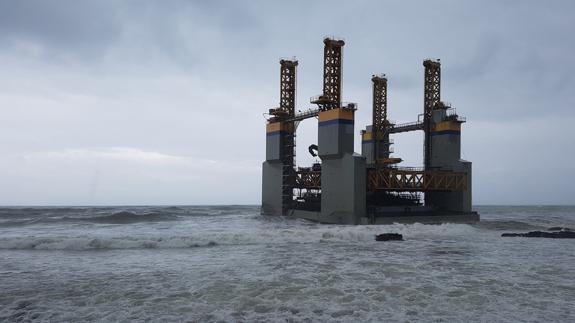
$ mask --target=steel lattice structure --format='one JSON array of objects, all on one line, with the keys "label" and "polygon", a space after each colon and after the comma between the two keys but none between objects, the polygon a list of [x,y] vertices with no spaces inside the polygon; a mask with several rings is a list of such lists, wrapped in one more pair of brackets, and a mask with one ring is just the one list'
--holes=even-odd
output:
[{"label": "steel lattice structure", "polygon": [[462,172],[444,171],[431,171],[407,169],[383,168],[368,170],[367,179],[368,191],[382,190],[387,191],[409,191],[413,192],[418,191],[424,192],[433,191],[455,191],[466,190],[468,185],[467,180],[466,173]]},{"label": "steel lattice structure", "polygon": [[279,109],[287,115],[287,117],[295,117],[296,93],[296,68],[298,64],[298,60],[289,60],[282,59],[280,62],[280,104]]},{"label": "steel lattice structure", "polygon": [[341,108],[342,73],[342,48],[345,43],[343,40],[337,40],[328,38],[324,38],[324,63],[323,86],[323,96],[329,103],[325,105],[325,109]]},{"label": "steel lattice structure", "polygon": [[302,170],[297,171],[296,183],[296,187],[301,189],[305,189],[312,190],[312,189],[319,190],[321,189],[321,171]]},{"label": "steel lattice structure", "polygon": [[426,168],[430,167],[431,153],[431,137],[430,139],[432,113],[434,108],[440,101],[440,87],[441,79],[440,62],[435,60],[428,59],[423,62],[424,68],[424,129],[425,133],[424,144],[424,164]]},{"label": "steel lattice structure", "polygon": [[441,80],[440,61],[429,60],[425,60],[423,64],[425,68],[424,73],[424,113],[426,118],[431,118],[432,111],[434,107],[440,100],[440,84]]},{"label": "steel lattice structure", "polygon": [[372,76],[373,90],[373,100],[372,123],[372,134],[374,141],[374,159],[376,164],[378,163],[380,151],[380,142],[388,131],[387,108],[387,79],[385,75],[379,76]]},{"label": "steel lattice structure", "polygon": [[[287,128],[291,130],[283,134],[282,157],[282,191],[283,211],[284,215],[293,203],[293,190],[296,183],[295,162],[295,130],[293,121],[283,121],[288,123]],[[280,62],[280,105],[276,114],[284,120],[295,116],[296,94],[296,80],[298,60],[286,60],[282,59]]]},{"label": "steel lattice structure", "polygon": [[[458,191],[467,189],[468,184],[467,181],[466,173],[462,172],[444,171],[429,171],[414,169],[386,168],[369,169],[367,175],[367,187],[368,191],[373,191],[380,190],[385,191],[416,192],[439,191]],[[296,187],[302,189],[321,189],[321,171],[302,170],[297,172]]]}]

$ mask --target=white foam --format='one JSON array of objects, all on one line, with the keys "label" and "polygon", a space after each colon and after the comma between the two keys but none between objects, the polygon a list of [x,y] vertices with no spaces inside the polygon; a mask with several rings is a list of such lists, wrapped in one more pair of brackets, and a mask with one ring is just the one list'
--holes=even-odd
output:
[{"label": "white foam", "polygon": [[[449,224],[438,225],[404,224],[369,226],[318,225],[299,220],[280,218],[269,219],[252,214],[248,216],[196,217],[174,221],[140,222],[127,225],[106,223],[65,223],[60,225],[1,229],[0,248],[21,250],[0,251],[0,291],[8,291],[0,309],[0,321],[247,321],[338,321],[349,322],[388,321],[568,321],[572,316],[574,246],[571,241],[500,238],[501,231],[475,225]],[[374,235],[385,232],[402,233],[406,242],[375,242]],[[34,250],[64,250],[57,253]],[[90,250],[112,250],[104,252],[90,252]]]},{"label": "white foam", "polygon": [[6,237],[0,238],[0,249],[68,250],[119,249],[162,249],[185,248],[220,245],[276,244],[290,243],[360,242],[365,243],[374,241],[374,235],[385,232],[394,232],[403,234],[405,239],[424,239],[439,235],[446,236],[458,237],[478,234],[478,230],[468,225],[453,224],[433,225],[411,224],[413,225],[395,224],[394,225],[368,226],[345,226],[325,225],[283,228],[273,230],[261,229],[226,231],[215,234],[205,233],[199,233],[191,235],[165,235],[151,234],[147,236],[140,233],[136,235],[111,235],[107,232],[95,233],[72,236],[48,235],[50,236]]}]

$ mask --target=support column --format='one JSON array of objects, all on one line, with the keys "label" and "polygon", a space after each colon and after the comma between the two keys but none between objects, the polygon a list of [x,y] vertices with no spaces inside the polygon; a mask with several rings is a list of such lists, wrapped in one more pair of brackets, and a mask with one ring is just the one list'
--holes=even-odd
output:
[{"label": "support column", "polygon": [[[294,130],[293,123],[277,121],[278,122],[271,122],[266,125],[266,160],[263,164],[262,185],[262,214],[275,215],[285,215],[291,204],[293,183],[286,181],[286,166],[283,161],[287,158],[294,156],[286,156],[294,149],[288,145],[293,142]],[[288,168],[289,166],[293,172],[293,166],[287,165]]]},{"label": "support column", "polygon": [[461,159],[461,122],[456,115],[448,116],[445,108],[440,108],[433,111],[432,119],[435,121],[430,132],[430,139],[433,150],[431,151],[429,168],[440,169],[466,173],[466,180],[467,184],[465,189],[460,191],[440,192],[433,191],[425,193],[426,205],[432,206],[442,210],[457,212],[471,212],[472,203],[471,196],[471,183],[472,163]]},{"label": "support column", "polygon": [[294,160],[295,156],[295,127],[294,122],[283,121],[295,115],[296,93],[296,76],[298,61],[282,59],[280,63],[280,106],[275,109],[271,109],[270,113],[273,117],[267,125],[266,132],[266,160],[263,165],[262,190],[262,214],[286,215],[293,206],[293,191],[296,179]]},{"label": "support column", "polygon": [[363,130],[361,134],[362,140],[362,148],[361,153],[366,159],[367,165],[371,165],[375,164],[376,160],[376,151],[378,151],[377,155],[379,160],[384,160],[390,158],[391,148],[390,136],[388,132],[385,132],[380,138],[377,149],[376,144],[375,136],[373,132],[373,125],[368,125],[365,130]]},{"label": "support column", "polygon": [[364,217],[366,212],[366,166],[364,157],[353,153],[354,119],[354,110],[340,108],[320,112],[319,116],[318,135],[319,156],[322,160],[321,189],[321,222],[348,224],[360,224],[360,218]]},{"label": "support column", "polygon": [[428,60],[423,61],[424,69],[424,133],[424,167],[428,168],[430,165],[432,145],[430,137],[433,125],[432,118],[433,110],[436,104],[440,102],[440,93],[441,73],[439,60]]}]

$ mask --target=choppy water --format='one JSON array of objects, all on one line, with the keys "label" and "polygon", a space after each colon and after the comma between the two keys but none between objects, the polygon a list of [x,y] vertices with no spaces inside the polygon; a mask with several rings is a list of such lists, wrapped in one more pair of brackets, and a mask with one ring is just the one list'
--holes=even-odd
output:
[{"label": "choppy water", "polygon": [[[564,322],[575,321],[575,240],[561,239],[500,238],[501,233],[543,230],[553,226],[575,227],[575,207],[477,207],[483,218],[480,224],[356,226],[319,225],[300,220],[260,216],[257,206],[207,206],[201,207],[20,208],[0,208],[0,321],[204,321],[437,321],[441,322],[464,321],[545,321]],[[402,242],[376,242],[373,235],[384,232],[401,232],[406,240]]]}]

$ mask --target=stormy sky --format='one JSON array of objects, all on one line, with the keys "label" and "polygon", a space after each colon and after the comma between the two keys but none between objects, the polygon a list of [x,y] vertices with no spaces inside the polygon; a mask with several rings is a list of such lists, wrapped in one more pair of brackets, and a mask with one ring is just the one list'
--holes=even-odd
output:
[{"label": "stormy sky", "polygon": [[[387,73],[389,81],[389,117],[398,122],[415,121],[422,110],[424,58],[440,58],[442,63],[442,98],[469,120],[462,128],[462,157],[473,162],[474,204],[573,204],[575,169],[575,60],[575,3],[571,1],[134,1],[55,1],[0,0],[0,205],[258,204],[261,192],[261,164],[265,156],[265,111],[279,104],[279,57],[298,57],[298,110],[310,108],[309,98],[321,92],[323,36],[335,36],[345,39],[343,100],[359,104],[356,119],[356,149],[359,153],[359,132],[371,119],[371,74]],[[422,165],[422,133],[395,135],[395,156],[403,158],[407,167]],[[317,120],[302,121],[298,129],[297,164],[304,166],[314,161],[306,147],[317,142]]]}]

